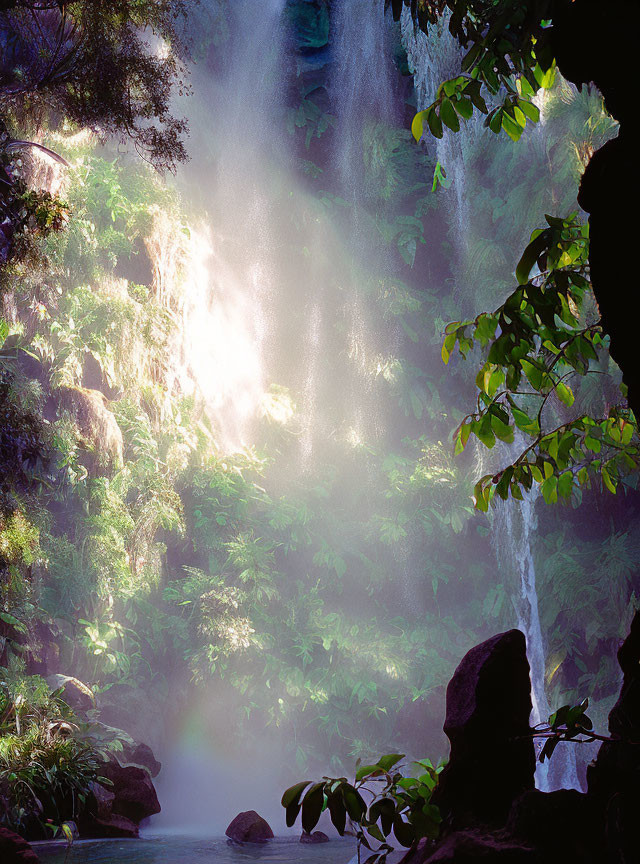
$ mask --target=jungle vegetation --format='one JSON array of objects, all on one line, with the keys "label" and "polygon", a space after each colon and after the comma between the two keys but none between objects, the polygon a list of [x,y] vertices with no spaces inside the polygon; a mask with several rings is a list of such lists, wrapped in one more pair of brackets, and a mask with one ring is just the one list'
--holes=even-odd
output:
[{"label": "jungle vegetation", "polygon": [[[324,463],[305,476],[281,471],[296,439],[266,412],[254,448],[224,453],[201,399],[176,385],[185,245],[192,221],[189,201],[159,168],[171,168],[185,156],[185,125],[172,114],[170,94],[189,54],[214,67],[231,36],[225,0],[201,3],[191,32],[182,2],[40,3],[17,0],[1,7],[0,251],[4,251],[0,311],[0,790],[10,783],[25,750],[71,766],[56,791],[38,776],[24,777],[33,794],[26,802],[14,796],[0,820],[15,827],[72,818],[74,801],[100,773],[100,720],[157,743],[164,731],[148,719],[212,689],[234,719],[203,715],[206,732],[238,750],[266,740],[283,756],[283,786],[302,771],[329,767],[338,777],[354,760],[394,748],[437,761],[445,752],[440,729],[444,688],[460,656],[474,643],[513,622],[514,577],[496,563],[489,499],[519,495],[536,481],[552,508],[539,509],[535,551],[549,661],[546,683],[550,704],[572,703],[589,692],[594,720],[600,726],[617,683],[613,645],[625,634],[637,598],[638,522],[636,426],[621,397],[620,377],[598,324],[588,283],[586,227],[575,213],[578,181],[591,153],[617,132],[599,93],[548,75],[554,57],[515,53],[521,85],[510,84],[511,68],[480,83],[506,102],[496,108],[470,83],[484,56],[477,52],[461,81],[444,88],[422,127],[445,135],[459,125],[470,211],[468,238],[459,246],[448,213],[449,179],[428,141],[418,146],[409,130],[416,108],[401,47],[396,59],[406,123],[371,123],[361,147],[370,192],[361,220],[394,262],[393,278],[367,280],[364,301],[374,320],[401,333],[398,351],[381,359],[370,375],[391,415],[402,419],[384,444],[334,442]],[[297,70],[282,120],[296,152],[299,179],[337,226],[347,206],[332,190],[331,142],[335,132],[329,101],[326,50],[332,38],[330,3],[289,0],[286,16]],[[52,671],[70,673],[91,686],[102,709],[82,736],[79,721],[40,678]],[[11,145],[36,140],[68,163],[58,194],[31,190],[28,151]],[[533,442],[509,463],[496,466],[477,485],[471,433],[485,446],[514,440],[514,425]],[[539,136],[526,84],[534,58],[534,82],[545,85],[544,134]],[[464,137],[469,101],[477,112],[487,103],[490,131]],[[169,48],[154,53],[138,34],[142,24]],[[476,387],[460,352],[483,364]],[[292,228],[292,255],[304,256],[302,237]],[[33,24],[44,20],[39,50],[34,51]],[[441,4],[420,4],[416,14],[440,12]],[[172,269],[163,271],[166,248],[172,250]],[[68,737],[50,727],[68,722]],[[570,504],[557,520],[557,500]],[[35,795],[43,809],[27,812]],[[367,475],[366,487],[348,480]],[[115,75],[93,75],[106,65]]]}]

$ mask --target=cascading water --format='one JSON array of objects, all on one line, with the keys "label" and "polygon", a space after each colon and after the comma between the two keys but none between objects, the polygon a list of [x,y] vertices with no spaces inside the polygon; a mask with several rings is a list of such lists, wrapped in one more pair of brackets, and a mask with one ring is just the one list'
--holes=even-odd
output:
[{"label": "cascading water", "polygon": [[374,334],[361,287],[362,280],[361,262],[365,255],[380,274],[385,272],[386,266],[369,234],[363,228],[359,209],[366,200],[368,193],[363,153],[363,140],[370,134],[374,123],[391,124],[397,119],[397,78],[391,57],[391,25],[382,3],[372,5],[368,0],[342,0],[334,13],[334,57],[330,88],[332,110],[335,116],[335,138],[334,161],[341,195],[352,205],[347,227],[350,247],[355,251],[343,290],[346,295],[345,316],[348,322],[349,354],[359,374],[351,382],[351,402],[353,406],[349,434],[354,444],[361,444],[370,433],[379,438],[383,433],[379,407],[372,391],[372,369],[375,353],[381,349],[379,334]]},{"label": "cascading water", "polygon": [[[518,628],[525,634],[531,674],[532,692],[532,706],[531,722],[532,726],[546,721],[550,713],[550,707],[545,693],[546,661],[540,618],[535,565],[532,546],[532,537],[537,525],[535,508],[539,493],[533,490],[514,506],[511,500],[498,503],[494,517],[493,536],[498,562],[505,570],[510,571],[517,590],[514,600]],[[575,753],[571,744],[558,747],[552,760],[544,763],[537,762],[536,773],[536,786],[543,791],[551,791],[561,788],[581,789],[577,773]]]},{"label": "cascading water", "polygon": [[[461,57],[464,53],[456,39],[448,32],[448,16],[444,16],[429,36],[415,27],[410,10],[404,7],[401,18],[401,30],[410,69],[413,75],[417,110],[424,110],[435,100],[437,88],[443,80],[459,75]],[[469,207],[465,192],[465,168],[463,144],[463,137],[472,134],[475,122],[464,124],[464,135],[449,133],[447,129],[441,139],[436,139],[436,158],[445,171],[450,187],[447,192],[455,243],[462,252],[465,248],[469,231]]]},{"label": "cascading water", "polygon": [[341,0],[334,14],[334,67],[331,86],[332,105],[336,118],[336,162],[343,186],[349,198],[358,200],[365,193],[362,139],[367,127],[372,121],[390,123],[397,119],[396,75],[391,58],[391,38],[389,18],[385,14],[383,3],[370,4],[370,0]]},{"label": "cascading water", "polygon": [[207,215],[200,226],[192,230],[187,246],[183,320],[185,370],[196,379],[224,450],[237,449],[249,443],[254,422],[266,389],[266,344],[272,295],[277,277],[274,251],[278,243],[274,220],[269,218],[271,200],[268,171],[278,151],[284,151],[284,141],[273,118],[278,116],[282,89],[281,65],[283,38],[282,13],[285,0],[240,0],[233,5],[233,50],[229,52],[227,66],[217,78],[205,76],[195,82],[204,104],[192,134],[197,138],[199,161],[187,173],[191,197],[201,201]]}]

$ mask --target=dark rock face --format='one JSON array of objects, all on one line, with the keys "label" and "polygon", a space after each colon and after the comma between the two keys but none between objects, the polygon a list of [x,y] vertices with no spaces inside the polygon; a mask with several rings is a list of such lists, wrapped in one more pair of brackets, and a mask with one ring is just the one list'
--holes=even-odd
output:
[{"label": "dark rock face", "polygon": [[61,695],[62,699],[75,711],[85,712],[96,707],[95,697],[92,690],[85,684],[75,678],[61,674],[55,674],[50,676],[46,679],[48,685],[52,691],[63,688]]},{"label": "dark rock face", "polygon": [[29,844],[23,838],[11,831],[0,826],[0,861],[3,864],[38,864],[39,859]]},{"label": "dark rock face", "polygon": [[95,812],[98,820],[108,820],[112,813],[113,805],[115,798],[115,793],[95,781],[90,784],[90,789],[95,801]]},{"label": "dark rock face", "polygon": [[269,825],[256,811],[251,810],[242,812],[236,816],[226,829],[225,833],[231,840],[241,843],[247,842],[252,843],[261,843],[273,838],[274,835]]},{"label": "dark rock face", "polygon": [[458,666],[447,688],[447,704],[444,730],[451,742],[450,762],[442,773],[434,801],[441,808],[449,828],[468,827],[476,824],[504,826],[513,802],[519,794],[534,787],[535,754],[532,739],[528,737],[531,707],[529,665],[527,660],[525,638],[519,630],[512,630],[487,640],[469,651]]},{"label": "dark rock face", "polygon": [[514,803],[507,825],[508,833],[519,838],[529,845],[535,846],[540,860],[548,864],[563,864],[568,860],[588,864],[597,864],[602,861],[598,815],[593,802],[587,795],[574,790],[560,790],[548,793],[533,789],[524,793]]},{"label": "dark rock face", "polygon": [[134,839],[139,837],[139,826],[129,819],[123,816],[115,814],[111,814],[107,819],[101,820],[96,820],[92,825],[91,836],[102,838],[125,838]]},{"label": "dark rock face", "polygon": [[115,797],[112,803],[112,813],[124,817],[134,823],[139,823],[142,819],[160,812],[161,808],[149,772],[144,769],[132,766],[123,767],[115,762],[109,762],[101,769],[104,776],[113,782],[111,790]]},{"label": "dark rock face", "polygon": [[157,777],[161,769],[161,763],[155,757],[153,752],[149,746],[143,743],[137,743],[135,747],[126,752],[128,761],[141,765],[148,770],[152,778]]},{"label": "dark rock face", "polygon": [[126,838],[138,838],[138,825],[127,817],[114,813],[113,809],[116,798],[116,793],[94,781],[90,787],[93,798],[93,803],[90,810],[93,815],[85,815],[80,824],[80,832],[82,837],[113,838],[121,837]]},{"label": "dark rock face", "polygon": [[439,846],[435,853],[427,859],[428,864],[474,864],[479,861],[489,864],[534,864],[539,864],[533,849],[516,841],[505,838],[501,838],[493,834],[486,834],[476,830],[457,831],[449,835]]},{"label": "dark rock face", "polygon": [[637,339],[633,315],[629,315],[626,288],[635,278],[634,256],[612,251],[634,249],[636,229],[633,221],[624,217],[637,203],[637,190],[640,183],[640,168],[638,164],[635,107],[635,68],[637,64],[636,36],[640,27],[640,4],[635,0],[608,0],[604,16],[602,3],[597,0],[582,0],[574,3],[557,3],[553,14],[552,47],[562,75],[579,86],[593,81],[603,94],[607,110],[621,123],[618,138],[609,142],[593,156],[583,176],[578,201],[590,215],[590,259],[592,284],[601,314],[604,328],[611,336],[610,353],[620,366],[629,389],[629,403],[636,413],[640,412],[640,365],[637,358]]},{"label": "dark rock face", "polygon": [[303,833],[300,838],[300,843],[311,844],[316,844],[329,842],[329,838],[328,835],[321,831],[316,831],[310,834],[308,833]]},{"label": "dark rock face", "polygon": [[606,853],[601,860],[610,864],[636,864],[640,858],[640,618],[640,612],[636,612],[629,635],[618,652],[618,658],[624,677],[620,696],[609,716],[609,730],[611,735],[622,740],[603,743],[594,764],[589,768],[587,774],[589,795],[598,806],[602,814],[602,824]]}]

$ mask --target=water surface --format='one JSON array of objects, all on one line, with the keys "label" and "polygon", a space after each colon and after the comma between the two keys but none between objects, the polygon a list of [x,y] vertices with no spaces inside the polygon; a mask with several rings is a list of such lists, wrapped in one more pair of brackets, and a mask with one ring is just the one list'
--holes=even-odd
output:
[{"label": "water surface", "polygon": [[300,843],[297,838],[277,838],[264,844],[253,844],[241,846],[229,845],[226,838],[197,838],[185,836],[165,836],[134,840],[106,840],[80,841],[67,851],[65,843],[42,843],[34,846],[42,864],[211,864],[241,864],[251,862],[269,864],[347,864],[356,852],[354,839],[331,839],[328,843],[313,845]]}]

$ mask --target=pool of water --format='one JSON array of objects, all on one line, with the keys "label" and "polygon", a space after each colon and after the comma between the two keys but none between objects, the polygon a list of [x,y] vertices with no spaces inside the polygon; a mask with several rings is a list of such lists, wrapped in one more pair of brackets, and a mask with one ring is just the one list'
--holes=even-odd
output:
[{"label": "pool of water", "polygon": [[68,850],[64,843],[34,843],[34,849],[43,864],[214,864],[244,864],[250,862],[271,864],[347,864],[355,854],[355,841],[351,839],[331,839],[328,843],[313,845],[300,843],[297,838],[277,838],[266,843],[237,846],[228,844],[226,838],[198,838],[183,836],[160,836],[134,840],[101,840],[77,842]]}]

